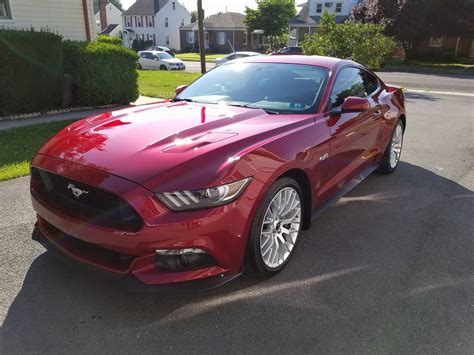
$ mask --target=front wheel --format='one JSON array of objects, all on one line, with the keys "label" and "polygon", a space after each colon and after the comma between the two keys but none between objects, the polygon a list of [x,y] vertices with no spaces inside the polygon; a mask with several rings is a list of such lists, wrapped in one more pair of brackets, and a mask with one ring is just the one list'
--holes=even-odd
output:
[{"label": "front wheel", "polygon": [[403,135],[404,133],[403,124],[399,119],[396,124],[390,141],[387,147],[381,162],[380,166],[377,171],[383,174],[390,174],[394,172],[398,165],[400,160],[403,144]]},{"label": "front wheel", "polygon": [[276,181],[269,190],[263,200],[258,209],[250,232],[245,263],[245,271],[252,275],[262,277],[269,277],[274,275],[284,268],[289,261],[294,251],[298,237],[301,231],[303,211],[303,197],[301,188],[297,182],[290,178],[283,178]]},{"label": "front wheel", "polygon": [[169,69],[166,67],[167,66],[162,64],[160,67],[160,71],[161,70],[167,71]]}]

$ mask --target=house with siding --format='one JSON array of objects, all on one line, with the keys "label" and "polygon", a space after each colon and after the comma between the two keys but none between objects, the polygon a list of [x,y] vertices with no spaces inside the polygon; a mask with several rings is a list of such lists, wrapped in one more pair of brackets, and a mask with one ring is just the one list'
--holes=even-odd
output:
[{"label": "house with siding", "polygon": [[150,41],[155,45],[166,46],[178,51],[181,50],[180,33],[180,27],[187,25],[191,22],[191,15],[179,1],[171,0],[137,0],[130,8],[123,13],[122,20],[124,43],[127,47],[131,47],[133,40],[141,40]]},{"label": "house with siding", "polygon": [[[244,49],[247,45],[246,28],[244,22],[245,15],[239,13],[229,12],[208,16],[204,21],[204,26],[205,46],[206,50],[221,53],[232,52],[234,47],[236,51]],[[180,28],[181,38],[181,47],[187,51],[195,51],[199,49],[198,38],[198,24],[196,22]]]},{"label": "house with siding", "polygon": [[60,34],[66,39],[83,41],[88,40],[94,40],[96,36],[96,27],[93,10],[93,0],[0,0],[0,28],[19,28],[41,30],[46,30]]},{"label": "house with siding", "polygon": [[336,23],[342,23],[347,20],[353,9],[361,0],[339,0],[333,1],[313,0],[309,0],[301,5],[298,5],[302,8],[294,18],[290,20],[289,37],[289,45],[295,46],[304,40],[305,35],[309,33],[313,34],[317,32],[320,26],[321,15],[325,12],[334,13],[336,16]]},{"label": "house with siding", "polygon": [[93,0],[94,14],[97,34],[103,34],[118,37],[122,37],[122,11],[116,7],[113,3],[111,3],[107,0]]}]

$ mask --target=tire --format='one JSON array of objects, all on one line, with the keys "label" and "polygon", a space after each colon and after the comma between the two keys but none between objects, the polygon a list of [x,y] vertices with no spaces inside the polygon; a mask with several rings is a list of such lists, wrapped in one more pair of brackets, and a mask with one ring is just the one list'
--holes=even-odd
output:
[{"label": "tire", "polygon": [[[251,227],[247,247],[246,255],[244,263],[244,272],[250,275],[264,278],[274,276],[286,266],[294,252],[302,227],[302,221],[304,204],[302,191],[300,186],[294,179],[284,177],[276,181],[267,192],[258,209]],[[282,209],[283,215],[278,210],[279,197],[288,200]],[[284,217],[294,222],[285,224]],[[291,220],[292,214],[295,214],[295,218]]]},{"label": "tire", "polygon": [[166,67],[167,66],[162,64],[160,67],[160,70],[166,71],[169,69]]},{"label": "tire", "polygon": [[141,64],[137,64],[137,69],[139,70],[143,70],[143,68]]},{"label": "tire", "polygon": [[389,142],[385,151],[380,165],[376,172],[383,174],[389,174],[393,173],[396,169],[399,163],[401,154],[402,153],[404,129],[403,124],[400,120],[398,120],[393,131]]}]

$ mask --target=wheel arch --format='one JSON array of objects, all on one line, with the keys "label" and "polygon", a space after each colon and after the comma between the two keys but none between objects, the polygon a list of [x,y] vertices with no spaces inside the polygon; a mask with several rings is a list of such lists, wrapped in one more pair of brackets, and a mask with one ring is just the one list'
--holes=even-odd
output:
[{"label": "wheel arch", "polygon": [[306,173],[302,169],[294,168],[283,173],[277,180],[286,177],[291,178],[298,182],[302,190],[303,194],[303,212],[304,210],[302,225],[302,229],[305,230],[309,229],[311,223],[312,197],[312,193],[311,188],[310,181]]},{"label": "wheel arch", "polygon": [[405,133],[406,127],[406,116],[405,114],[401,114],[399,117],[399,120],[402,122],[403,126],[403,130]]}]

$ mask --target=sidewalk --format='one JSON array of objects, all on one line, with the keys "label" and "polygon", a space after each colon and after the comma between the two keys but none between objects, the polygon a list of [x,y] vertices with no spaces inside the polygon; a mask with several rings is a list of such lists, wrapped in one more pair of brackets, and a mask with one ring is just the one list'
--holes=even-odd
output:
[{"label": "sidewalk", "polygon": [[[0,120],[0,130],[40,124],[50,122],[69,120],[76,120],[90,116],[96,115],[101,113],[120,109],[127,106],[111,106],[109,107],[79,111],[73,111],[40,115],[29,118],[9,119]],[[137,106],[152,103],[157,101],[160,99],[143,96],[140,96],[137,101],[131,104],[131,106]]]}]

